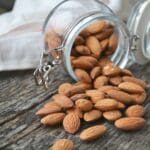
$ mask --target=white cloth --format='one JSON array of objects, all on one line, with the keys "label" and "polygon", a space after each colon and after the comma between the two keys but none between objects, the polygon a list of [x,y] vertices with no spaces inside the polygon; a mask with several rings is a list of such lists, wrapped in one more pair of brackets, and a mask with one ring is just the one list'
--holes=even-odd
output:
[{"label": "white cloth", "polygon": [[[42,25],[46,17],[52,8],[62,0],[16,0],[14,7],[12,11],[13,12],[2,14],[4,15],[0,15],[0,23],[1,21],[0,30],[0,71],[9,70],[18,70],[25,69],[34,68],[39,64],[40,60],[40,56],[43,45],[42,37],[41,33]],[[103,1],[111,7],[115,12],[119,11],[122,5],[122,0],[101,0]]]}]

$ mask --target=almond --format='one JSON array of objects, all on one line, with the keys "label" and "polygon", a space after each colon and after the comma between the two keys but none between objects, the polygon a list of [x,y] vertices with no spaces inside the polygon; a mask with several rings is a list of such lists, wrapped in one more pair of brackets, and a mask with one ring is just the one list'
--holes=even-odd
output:
[{"label": "almond", "polygon": [[91,56],[81,56],[76,59],[72,61],[72,63],[73,67],[87,70],[91,69],[98,63],[96,58],[95,58]]},{"label": "almond", "polygon": [[67,131],[69,133],[73,134],[77,132],[80,127],[80,119],[78,115],[73,113],[69,113],[71,114],[66,115],[63,121],[63,125],[66,132]]},{"label": "almond", "polygon": [[138,79],[134,77],[125,76],[121,79],[123,79],[123,81],[128,82],[132,82],[139,85],[145,89],[147,88],[147,85],[145,81]]},{"label": "almond", "polygon": [[75,102],[75,103],[78,108],[82,111],[86,112],[91,110],[93,106],[93,103],[92,105],[91,101],[84,99],[80,99]]},{"label": "almond", "polygon": [[91,99],[93,103],[95,103],[100,100],[103,99],[104,99],[104,93],[98,90],[87,90],[86,92],[86,96],[87,94]]},{"label": "almond", "polygon": [[102,116],[102,112],[101,112],[98,110],[92,110],[90,111],[85,113],[83,118],[85,118],[83,119],[87,122],[92,122],[97,120],[101,118]]},{"label": "almond", "polygon": [[102,111],[107,111],[114,110],[118,108],[118,102],[116,100],[112,99],[103,99],[99,101],[95,104],[95,108],[96,108]]},{"label": "almond", "polygon": [[100,76],[96,78],[94,82],[94,88],[98,89],[99,88],[102,86],[109,84],[108,83],[108,78],[105,76]]},{"label": "almond", "polygon": [[119,85],[122,81],[122,77],[118,76],[114,77],[111,77],[109,80],[110,83],[115,86]]},{"label": "almond", "polygon": [[111,50],[111,52],[114,52],[116,49],[118,45],[118,37],[116,33],[113,33],[109,39],[109,50]]},{"label": "almond", "polygon": [[84,55],[90,55],[91,52],[88,47],[87,47],[83,45],[79,45],[75,47],[76,50],[79,54]]},{"label": "almond", "polygon": [[98,88],[98,90],[106,93],[107,91],[112,89],[116,90],[120,90],[118,89],[120,88],[109,85],[105,85],[107,86],[102,86]]},{"label": "almond", "polygon": [[61,139],[57,141],[56,141],[52,147],[52,150],[74,150],[74,146],[72,141],[67,139]]},{"label": "almond", "polygon": [[121,110],[126,108],[125,104],[120,102],[118,102],[118,109],[122,109]]},{"label": "almond", "polygon": [[80,139],[84,141],[92,141],[97,139],[103,135],[104,135],[104,132],[105,134],[107,130],[106,126],[102,125],[97,125],[86,129],[82,131],[80,135]]},{"label": "almond", "polygon": [[140,86],[134,83],[130,82],[124,82],[118,85],[120,86],[118,86],[121,90],[131,93],[140,93],[144,92],[144,89]]},{"label": "almond", "polygon": [[90,73],[91,78],[94,79],[100,75],[101,75],[102,71],[101,67],[97,66],[93,68]]},{"label": "almond", "polygon": [[130,76],[134,76],[132,72],[129,70],[125,68],[123,69],[121,69],[121,74],[124,75]]},{"label": "almond", "polygon": [[53,113],[55,114],[50,114],[46,116],[41,119],[41,123],[45,125],[56,125],[62,123],[65,116],[65,113]]},{"label": "almond", "polygon": [[95,37],[100,41],[101,41],[110,37],[113,32],[113,28],[107,28],[109,29],[104,29],[103,32],[96,34]]},{"label": "almond", "polygon": [[133,97],[132,96],[125,92],[113,89],[106,91],[107,95],[112,98],[122,103],[127,104],[131,104],[133,101]]},{"label": "almond", "polygon": [[136,94],[132,94],[133,100],[135,104],[141,104],[145,101],[147,96],[146,93],[147,92],[142,92],[144,93]]},{"label": "almond", "polygon": [[82,36],[84,38],[88,37],[88,35],[89,37],[91,33],[89,33],[89,31],[85,29],[81,32],[80,31],[80,36]]},{"label": "almond", "polygon": [[62,108],[54,102],[50,102],[48,103],[42,108],[36,112],[36,115],[42,116],[53,113],[60,112]]},{"label": "almond", "polygon": [[54,101],[63,108],[69,108],[73,107],[73,103],[70,99],[70,98],[67,97],[67,96],[59,94],[57,94],[53,96]]},{"label": "almond", "polygon": [[107,48],[109,43],[109,39],[106,39],[102,41],[101,40],[100,44],[102,48],[102,51],[105,51]]},{"label": "almond", "polygon": [[86,94],[84,93],[80,93],[82,94],[76,94],[70,97],[71,100],[74,101],[78,100],[79,99],[86,99],[90,97]]},{"label": "almond", "polygon": [[145,119],[137,117],[126,117],[122,118],[118,120],[115,122],[115,126],[119,129],[127,131],[131,131],[141,129],[143,126],[144,128],[145,123]]},{"label": "almond", "polygon": [[76,45],[81,45],[85,43],[85,41],[83,37],[81,36],[77,36],[77,37],[74,43]]},{"label": "almond", "polygon": [[81,69],[75,69],[75,74],[79,80],[83,82],[90,83],[92,81],[88,73],[85,71]]},{"label": "almond", "polygon": [[121,71],[121,69],[119,67],[110,65],[107,65],[103,67],[103,72],[102,70],[103,74],[103,75],[110,76],[110,77],[120,75]]},{"label": "almond", "polygon": [[99,58],[102,51],[102,50],[101,46],[99,42],[96,38],[95,36],[91,36],[87,38],[86,41],[86,45],[91,51],[94,55],[94,57]]},{"label": "almond", "polygon": [[108,111],[103,113],[103,117],[107,120],[110,121],[114,121],[120,118],[121,118],[122,115],[120,111],[118,110],[111,110],[113,111]]},{"label": "almond", "polygon": [[75,107],[70,109],[69,109],[66,111],[68,114],[73,113],[77,115],[78,115],[79,118],[83,118],[83,114],[80,110],[79,108]]},{"label": "almond", "polygon": [[98,63],[100,67],[103,67],[107,65],[112,65],[112,60],[111,62],[110,58],[106,57],[102,57],[99,61]]},{"label": "almond", "polygon": [[106,22],[104,21],[98,21],[92,24],[86,28],[87,31],[92,34],[100,32],[104,29],[105,29]]},{"label": "almond", "polygon": [[128,107],[126,111],[126,116],[131,117],[143,117],[145,113],[145,108],[143,106],[139,105],[135,105]]},{"label": "almond", "polygon": [[60,85],[58,89],[58,93],[60,94],[64,94],[65,96],[66,91],[70,89],[72,86],[72,84],[68,83],[64,83]]}]

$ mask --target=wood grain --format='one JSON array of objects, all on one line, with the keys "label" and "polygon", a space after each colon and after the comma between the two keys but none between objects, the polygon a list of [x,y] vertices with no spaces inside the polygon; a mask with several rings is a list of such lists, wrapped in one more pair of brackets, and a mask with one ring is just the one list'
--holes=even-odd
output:
[{"label": "wood grain", "polygon": [[[146,116],[147,120],[147,124],[146,127],[139,131],[135,132],[123,132],[118,130],[111,124],[105,121],[101,121],[93,124],[104,123],[108,127],[109,131],[101,138],[94,142],[90,143],[84,143],[79,140],[79,134],[82,129],[87,127],[92,124],[83,124],[79,132],[75,135],[71,135],[66,133],[61,126],[51,127],[46,127],[40,124],[39,119],[35,114],[38,108],[50,100],[51,96],[57,91],[57,87],[62,83],[67,81],[72,83],[72,79],[65,73],[63,71],[61,67],[57,67],[59,68],[55,71],[55,79],[52,83],[50,89],[46,91],[41,87],[36,86],[32,75],[33,71],[9,72],[0,73],[0,150],[48,150],[51,146],[55,140],[62,138],[68,138],[74,141],[75,145],[75,150],[101,150],[99,149],[106,150],[150,150],[150,103],[150,96],[144,104],[147,110]],[[150,83],[150,63],[144,66],[135,65],[131,67],[131,68],[136,75]],[[148,90],[149,95],[150,94],[150,90]]]}]

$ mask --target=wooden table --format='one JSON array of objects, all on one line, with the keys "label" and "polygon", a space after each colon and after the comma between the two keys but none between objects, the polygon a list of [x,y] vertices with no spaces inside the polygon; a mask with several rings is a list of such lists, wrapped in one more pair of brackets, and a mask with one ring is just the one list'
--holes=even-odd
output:
[{"label": "wooden table", "polygon": [[[52,84],[50,90],[46,91],[41,87],[36,86],[32,75],[33,71],[8,72],[4,72],[0,73],[0,150],[48,150],[56,139],[65,138],[70,139],[74,141],[76,150],[150,150],[150,101],[149,103],[150,98],[149,95],[147,100],[144,104],[147,110],[146,116],[147,122],[146,127],[139,131],[135,132],[123,132],[118,130],[114,128],[113,124],[107,122],[103,120],[96,123],[104,123],[109,129],[107,133],[101,138],[94,142],[90,143],[84,143],[79,140],[79,134],[82,129],[92,125],[90,124],[83,124],[81,130],[75,135],[71,135],[66,133],[61,126],[51,127],[45,127],[40,124],[40,120],[36,115],[35,117],[35,112],[45,103],[46,103],[57,90],[57,87],[62,83],[68,81],[72,81],[70,77],[62,72],[61,68],[58,68],[55,72],[55,79]],[[134,65],[131,68],[137,76],[145,80],[150,83],[150,63],[145,66]],[[150,96],[150,89],[149,94]]]}]

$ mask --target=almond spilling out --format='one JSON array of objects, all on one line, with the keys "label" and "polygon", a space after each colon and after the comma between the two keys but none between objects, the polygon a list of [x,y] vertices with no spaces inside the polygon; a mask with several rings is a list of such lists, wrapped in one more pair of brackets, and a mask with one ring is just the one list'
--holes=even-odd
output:
[{"label": "almond spilling out", "polygon": [[130,76],[134,76],[132,72],[129,70],[125,68],[123,69],[121,69],[121,74],[123,75]]},{"label": "almond spilling out", "polygon": [[48,103],[42,108],[36,112],[36,115],[43,116],[53,113],[60,112],[62,108],[57,104],[54,102],[50,102]]},{"label": "almond spilling out", "polygon": [[72,108],[71,108],[65,111],[69,114],[72,113],[78,115],[79,118],[83,118],[83,114],[79,108],[76,107]]},{"label": "almond spilling out", "polygon": [[86,112],[91,110],[93,107],[93,103],[92,105],[91,101],[84,99],[80,99],[75,102],[75,103],[78,108],[82,111]]},{"label": "almond spilling out", "polygon": [[92,122],[97,120],[101,118],[102,116],[102,112],[101,112],[98,110],[92,110],[90,111],[85,113],[83,118],[85,118],[83,119],[87,122]]},{"label": "almond spilling out", "polygon": [[144,92],[144,89],[140,86],[137,84],[130,82],[122,82],[124,83],[120,83],[118,87],[122,90],[130,93],[140,93]]},{"label": "almond spilling out", "polygon": [[98,90],[87,90],[86,93],[91,99],[92,102],[95,103],[100,100],[105,98],[103,97],[105,96],[104,93]]},{"label": "almond spilling out", "polygon": [[93,68],[90,73],[91,78],[94,79],[100,75],[101,75],[102,72],[101,67],[97,66]]},{"label": "almond spilling out", "polygon": [[134,94],[132,94],[133,100],[135,104],[141,104],[146,100],[146,96],[147,98],[146,92],[142,92],[144,93]]},{"label": "almond spilling out", "polygon": [[74,113],[69,113],[71,114],[66,115],[63,121],[63,125],[66,132],[67,131],[69,133],[73,134],[77,132],[79,130],[80,126],[80,119],[78,115]]},{"label": "almond spilling out", "polygon": [[84,141],[92,141],[97,139],[106,133],[107,130],[106,126],[102,125],[97,125],[86,129],[82,131],[80,135],[80,139]]},{"label": "almond spilling out", "polygon": [[54,101],[63,108],[71,108],[73,106],[73,102],[70,100],[71,99],[67,97],[67,96],[59,94],[57,94],[53,96]]},{"label": "almond spilling out", "polygon": [[83,93],[79,94],[76,94],[70,97],[71,100],[74,101],[78,100],[79,99],[88,99],[89,97],[87,94]]},{"label": "almond spilling out", "polygon": [[118,102],[116,100],[112,99],[103,99],[99,101],[95,104],[95,108],[96,108],[102,111],[107,111],[114,110],[118,108]]},{"label": "almond spilling out", "polygon": [[122,118],[118,120],[115,122],[115,126],[119,129],[127,131],[132,131],[140,129],[143,127],[144,127],[145,123],[145,119],[137,117],[124,117],[126,118]]},{"label": "almond spilling out", "polygon": [[122,77],[120,76],[115,76],[117,77],[113,77],[109,79],[109,81],[112,85],[117,86],[122,82]]},{"label": "almond spilling out", "polygon": [[88,73],[85,71],[81,69],[75,69],[75,73],[78,79],[83,82],[90,83],[91,81],[91,79]]},{"label": "almond spilling out", "polygon": [[64,83],[60,85],[58,89],[58,93],[60,94],[64,94],[65,96],[66,91],[68,91],[72,86],[72,84],[68,83]]},{"label": "almond spilling out", "polygon": [[143,106],[139,105],[133,105],[129,107],[128,108],[126,111],[126,116],[131,117],[143,117],[145,113],[145,108]]},{"label": "almond spilling out", "polygon": [[133,103],[133,97],[127,93],[122,91],[112,89],[107,91],[106,90],[107,95],[108,95],[112,98],[120,102],[125,104],[129,104]]},{"label": "almond spilling out", "polygon": [[74,146],[72,141],[67,139],[58,139],[60,140],[56,141],[52,147],[52,150],[74,150]]},{"label": "almond spilling out", "polygon": [[121,118],[122,115],[120,111],[118,110],[111,110],[113,111],[108,111],[103,113],[103,117],[107,120],[112,121],[114,121],[120,118]]},{"label": "almond spilling out", "polygon": [[45,125],[56,125],[62,123],[65,116],[65,113],[53,113],[55,114],[50,114],[41,119],[41,123]]}]

